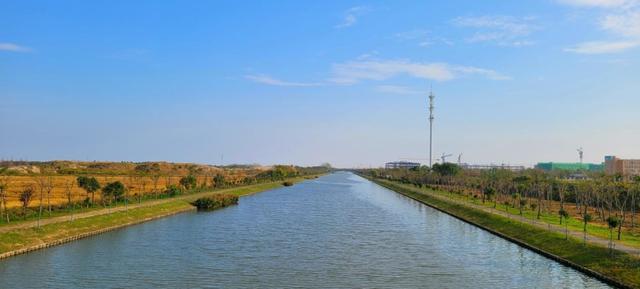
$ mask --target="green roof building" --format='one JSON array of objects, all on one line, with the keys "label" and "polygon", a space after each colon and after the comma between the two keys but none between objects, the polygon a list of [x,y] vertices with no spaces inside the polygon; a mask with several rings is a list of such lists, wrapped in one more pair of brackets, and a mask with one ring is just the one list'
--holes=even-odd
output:
[{"label": "green roof building", "polygon": [[534,168],[539,169],[546,171],[555,171],[559,170],[570,171],[592,171],[596,172],[600,171],[604,171],[604,164],[582,163],[567,163],[549,162],[544,163],[538,163]]}]

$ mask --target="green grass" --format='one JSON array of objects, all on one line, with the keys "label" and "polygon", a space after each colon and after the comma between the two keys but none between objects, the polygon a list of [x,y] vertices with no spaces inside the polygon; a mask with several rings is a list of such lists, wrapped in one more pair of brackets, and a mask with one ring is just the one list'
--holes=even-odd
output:
[{"label": "green grass", "polygon": [[531,225],[494,214],[475,209],[455,203],[442,200],[422,193],[417,189],[412,189],[386,181],[374,180],[378,184],[410,197],[421,201],[473,223],[500,233],[547,252],[565,259],[574,263],[602,274],[632,287],[640,288],[640,260],[623,252],[615,251],[612,256],[607,248],[591,245],[584,246],[581,240],[570,238],[566,241],[564,234],[547,231]]},{"label": "green grass", "polygon": [[79,219],[72,221],[56,223],[43,226],[40,228],[33,228],[19,229],[9,232],[0,235],[0,253],[2,253],[70,237],[110,227],[117,226],[145,219],[177,212],[194,209],[188,202],[181,200],[173,201],[152,206],[125,211]]}]

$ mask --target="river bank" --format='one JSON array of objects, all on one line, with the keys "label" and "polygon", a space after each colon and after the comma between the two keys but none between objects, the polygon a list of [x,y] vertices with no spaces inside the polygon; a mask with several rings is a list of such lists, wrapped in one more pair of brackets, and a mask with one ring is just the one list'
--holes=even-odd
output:
[{"label": "river bank", "polygon": [[[92,236],[120,228],[145,222],[184,212],[196,210],[196,208],[189,203],[199,198],[221,193],[231,194],[239,197],[278,188],[283,186],[282,182],[272,182],[260,184],[245,186],[215,191],[204,192],[147,202],[127,207],[120,207],[112,209],[106,209],[90,212],[85,215],[79,214],[72,216],[57,217],[57,219],[43,220],[42,225],[38,228],[29,223],[24,223],[8,229],[3,227],[0,236],[0,259],[6,258]],[[301,177],[286,180],[295,183],[304,181],[307,177]]]},{"label": "river bank", "polygon": [[432,195],[422,191],[385,180],[368,178],[372,181],[382,186],[432,207],[459,219],[488,231],[539,253],[618,287],[627,288],[640,288],[640,260],[624,252],[616,251],[611,254],[607,248],[589,244],[583,246],[582,241],[571,237],[567,241],[563,234],[548,231],[522,222],[486,212]]}]

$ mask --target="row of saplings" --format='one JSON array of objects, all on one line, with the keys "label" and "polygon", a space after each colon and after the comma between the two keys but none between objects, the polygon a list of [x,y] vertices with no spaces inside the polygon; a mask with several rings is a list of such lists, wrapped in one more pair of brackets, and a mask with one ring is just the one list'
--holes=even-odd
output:
[{"label": "row of saplings", "polygon": [[[107,206],[128,201],[133,197],[139,204],[143,199],[150,198],[158,198],[173,197],[196,188],[196,180],[194,176],[189,175],[179,179],[180,186],[173,184],[169,185],[162,191],[156,192],[152,195],[147,195],[143,196],[142,194],[127,195],[127,188],[122,182],[118,181],[110,182],[102,186],[95,177],[79,176],[76,180],[78,187],[83,189],[86,193],[86,197],[80,202],[72,202],[71,189],[67,190],[69,202],[65,205],[52,206],[48,201],[43,200],[47,190],[43,189],[39,190],[39,193],[33,185],[27,185],[19,194],[20,207],[14,210],[5,208],[1,218],[0,222],[9,222],[9,220],[20,218],[25,219],[35,216],[41,218],[44,209],[50,216],[52,211],[66,210],[78,208],[89,208],[96,205],[95,196],[96,192],[99,192],[101,196],[101,206]],[[34,208],[30,207],[34,200],[38,200],[38,207]]]}]

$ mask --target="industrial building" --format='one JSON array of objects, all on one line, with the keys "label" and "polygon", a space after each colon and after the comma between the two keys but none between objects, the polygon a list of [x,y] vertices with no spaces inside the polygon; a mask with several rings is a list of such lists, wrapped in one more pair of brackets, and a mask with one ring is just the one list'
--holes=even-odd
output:
[{"label": "industrial building", "polygon": [[420,163],[411,162],[403,161],[400,161],[396,162],[389,162],[385,164],[385,168],[388,169],[397,169],[401,168],[405,169],[409,169],[413,168],[420,167]]},{"label": "industrial building", "polygon": [[515,172],[523,171],[526,169],[525,166],[510,165],[502,164],[474,164],[468,164],[464,163],[459,165],[464,169],[471,170],[485,170],[498,169],[507,170]]},{"label": "industrial building", "polygon": [[615,174],[619,174],[623,176],[640,176],[640,159],[622,159],[615,156],[605,156],[605,173],[611,175]]},{"label": "industrial building", "polygon": [[543,163],[538,163],[534,168],[547,171],[585,171],[597,172],[604,171],[604,164],[582,163],[570,163],[548,162]]}]

